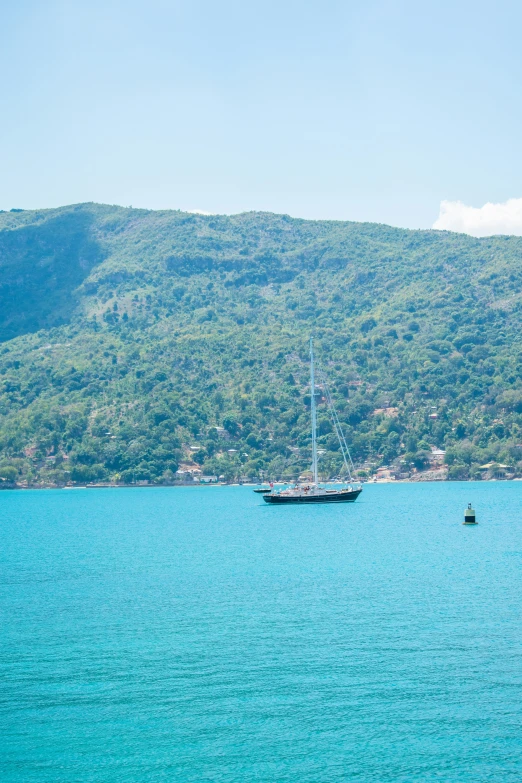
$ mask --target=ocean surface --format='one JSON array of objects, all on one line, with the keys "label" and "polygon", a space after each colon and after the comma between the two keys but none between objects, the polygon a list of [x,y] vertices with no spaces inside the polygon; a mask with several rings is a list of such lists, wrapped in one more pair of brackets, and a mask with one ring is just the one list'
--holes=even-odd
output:
[{"label": "ocean surface", "polygon": [[[4,783],[186,783],[280,783],[447,781],[453,783],[522,781],[522,482],[367,485],[357,503],[337,506],[270,507],[247,487],[150,488],[46,491],[5,491],[0,493],[0,637],[0,780]],[[465,528],[461,523],[468,500],[477,508],[479,526]]]}]

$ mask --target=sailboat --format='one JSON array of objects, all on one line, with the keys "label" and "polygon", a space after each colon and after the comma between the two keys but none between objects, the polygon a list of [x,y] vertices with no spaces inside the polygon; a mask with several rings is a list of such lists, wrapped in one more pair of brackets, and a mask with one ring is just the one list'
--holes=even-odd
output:
[{"label": "sailboat", "polygon": [[353,464],[340,422],[325,378],[322,378],[327,403],[333,426],[338,438],[346,472],[349,480],[349,485],[343,488],[333,489],[319,484],[318,475],[317,422],[315,388],[315,372],[313,338],[310,337],[310,370],[311,404],[312,454],[312,482],[299,482],[292,486],[277,491],[273,490],[263,494],[263,500],[270,504],[354,502],[362,491],[362,485],[352,483],[352,476]]}]

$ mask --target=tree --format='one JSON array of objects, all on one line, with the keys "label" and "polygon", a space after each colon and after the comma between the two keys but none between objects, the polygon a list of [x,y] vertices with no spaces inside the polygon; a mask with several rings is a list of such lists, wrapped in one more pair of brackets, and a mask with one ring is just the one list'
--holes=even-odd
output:
[{"label": "tree", "polygon": [[15,466],[7,465],[0,465],[0,479],[2,479],[6,482],[13,483],[15,482],[18,475],[18,471]]},{"label": "tree", "polygon": [[236,419],[231,417],[225,417],[223,420],[223,427],[229,434],[233,436],[237,436],[241,429]]},{"label": "tree", "polygon": [[413,459],[413,463],[417,470],[421,471],[425,469],[429,464],[430,456],[430,452],[424,451],[418,451],[415,455]]}]

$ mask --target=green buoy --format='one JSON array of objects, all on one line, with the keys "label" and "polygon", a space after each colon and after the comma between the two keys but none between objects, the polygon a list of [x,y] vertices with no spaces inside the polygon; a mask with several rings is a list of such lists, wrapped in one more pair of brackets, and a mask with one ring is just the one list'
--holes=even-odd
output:
[{"label": "green buoy", "polygon": [[468,503],[468,507],[465,511],[464,520],[464,524],[468,525],[472,525],[477,524],[476,518],[475,511],[472,507],[471,503]]}]

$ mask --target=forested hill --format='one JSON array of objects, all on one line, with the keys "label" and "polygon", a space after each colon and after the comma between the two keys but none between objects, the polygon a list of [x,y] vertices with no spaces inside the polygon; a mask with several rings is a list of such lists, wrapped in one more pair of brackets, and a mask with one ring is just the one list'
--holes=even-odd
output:
[{"label": "forested hill", "polygon": [[[491,460],[522,469],[522,304],[522,239],[511,237],[479,239],[443,232],[401,230],[381,225],[293,219],[282,214],[248,213],[227,217],[84,204],[49,210],[0,213],[0,478],[19,481],[55,483],[106,480],[171,482],[178,465],[199,465],[205,473],[232,476],[295,476],[310,465],[307,341],[315,332],[318,358],[326,368],[356,463],[423,465],[430,447],[447,448],[452,477],[480,475],[478,466]],[[321,402],[319,420],[323,475],[335,474],[340,466],[336,442]]]}]

